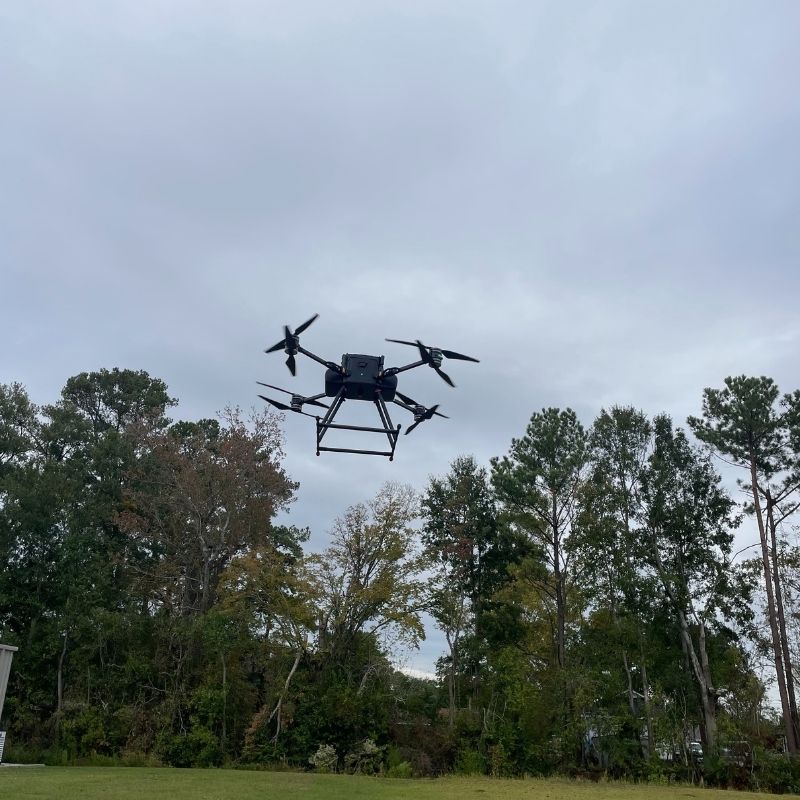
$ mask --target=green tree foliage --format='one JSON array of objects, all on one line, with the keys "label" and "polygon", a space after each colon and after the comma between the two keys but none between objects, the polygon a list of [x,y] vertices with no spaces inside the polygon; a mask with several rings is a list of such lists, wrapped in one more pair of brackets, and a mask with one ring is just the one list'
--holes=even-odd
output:
[{"label": "green tree foliage", "polygon": [[573,411],[550,408],[533,414],[523,437],[512,441],[509,455],[492,460],[492,482],[507,519],[516,530],[527,535],[538,550],[552,579],[541,583],[542,594],[555,606],[554,653],[559,667],[563,669],[566,664],[567,603],[571,573],[570,554],[566,545],[577,515],[579,495],[583,480],[587,456],[587,433]]},{"label": "green tree foliage", "polygon": [[777,681],[782,707],[788,749],[794,754],[800,746],[800,716],[797,709],[791,653],[788,640],[778,555],[778,527],[799,507],[795,496],[800,489],[800,472],[798,468],[798,421],[800,417],[800,393],[787,394],[779,401],[780,391],[771,378],[739,376],[726,378],[724,389],[707,388],[704,392],[702,418],[690,417],[689,423],[696,436],[724,457],[747,471],[753,502],[751,508],[755,515],[761,543],[763,578],[767,601],[767,617],[770,629]]},{"label": "green tree foliage", "polygon": [[549,408],[532,415],[523,437],[512,440],[508,455],[492,460],[492,483],[505,524],[528,541],[531,555],[511,571],[515,581],[504,591],[504,599],[521,623],[517,642],[505,650],[497,668],[517,679],[509,685],[507,675],[498,676],[504,687],[497,691],[507,705],[511,695],[516,706],[517,695],[528,698],[524,706],[518,708],[520,734],[501,734],[499,743],[505,753],[527,749],[532,770],[548,770],[572,761],[579,748],[582,727],[573,714],[576,686],[569,639],[574,633],[580,614],[580,599],[574,579],[573,556],[567,545],[577,520],[588,455],[588,435],[573,410]]},{"label": "green tree foliage", "polygon": [[715,626],[717,612],[725,612],[729,620],[745,612],[747,596],[744,584],[734,584],[730,561],[733,530],[739,523],[734,517],[734,503],[720,485],[720,479],[708,459],[690,445],[682,430],[674,430],[670,418],[663,416],[656,418],[654,425],[654,447],[647,470],[643,473],[642,488],[644,510],[642,536],[644,556],[655,572],[671,612],[676,615],[682,645],[701,697],[704,739],[707,754],[715,754],[717,747],[717,701],[720,694],[709,658],[707,630]]},{"label": "green tree foliage", "polygon": [[[235,555],[270,544],[270,519],[287,504],[295,488],[280,468],[280,432],[274,419],[269,414],[253,415],[247,425],[238,410],[225,410],[221,423],[216,420],[202,420],[197,423],[180,422],[165,430],[142,427],[137,432],[138,462],[130,474],[131,486],[126,496],[127,507],[117,518],[141,563],[148,558],[154,563],[141,572],[140,589],[153,607],[181,617],[206,614],[216,602],[219,579]],[[180,576],[179,580],[165,580],[166,576]]]},{"label": "green tree foliage", "polygon": [[321,599],[319,627],[321,649],[337,659],[348,653],[359,634],[390,636],[414,645],[425,636],[420,615],[422,610],[420,572],[423,563],[412,524],[418,514],[418,502],[414,491],[407,486],[387,482],[370,502],[349,507],[334,523],[329,547],[312,562]]},{"label": "green tree foliage", "polygon": [[[600,687],[613,686],[616,690],[614,697],[627,699],[627,704],[606,702],[603,716],[597,725],[629,731],[646,759],[654,752],[654,728],[648,667],[650,648],[648,632],[651,628],[656,590],[651,576],[643,569],[638,526],[642,513],[642,480],[651,448],[652,425],[643,413],[631,407],[615,407],[602,411],[595,421],[590,436],[590,452],[588,476],[581,493],[581,508],[575,533],[570,542],[589,612],[583,635],[587,654],[583,659],[593,676],[593,683]],[[599,666],[595,657],[599,638],[603,638],[610,657]],[[638,723],[643,711],[644,728]]]},{"label": "green tree foliage", "polygon": [[3,429],[18,432],[6,442],[21,470],[6,476],[2,517],[4,559],[9,566],[4,576],[0,617],[17,640],[25,642],[18,675],[23,696],[33,696],[26,708],[38,710],[30,717],[32,726],[49,715],[58,734],[65,709],[65,666],[68,659],[91,662],[101,656],[105,633],[97,630],[97,620],[124,603],[126,584],[123,568],[125,541],[114,519],[122,504],[124,476],[136,458],[129,428],[147,418],[153,424],[166,425],[164,414],[171,401],[162,382],[150,379],[145,373],[123,370],[103,371],[78,375],[67,382],[60,403],[37,410],[22,398],[18,386],[5,393]]},{"label": "green tree foliage", "polygon": [[[280,417],[228,410],[215,419],[170,421],[175,404],[163,382],[142,372],[114,369],[70,377],[57,403],[37,407],[18,384],[0,387],[0,638],[20,646],[6,708],[10,740],[53,762],[90,758],[156,759],[178,766],[250,762],[407,776],[457,771],[507,775],[575,771],[641,777],[668,772],[676,777],[791,786],[793,766],[757,754],[779,743],[752,656],[764,634],[750,614],[748,573],[732,565],[731,539],[740,515],[708,460],[666,416],[651,418],[628,406],[603,410],[588,430],[570,409],[535,412],[522,436],[487,470],[471,456],[458,457],[417,496],[411,487],[386,483],[375,496],[332,517],[327,548],[309,553],[309,531],[275,523],[299,490],[284,470]],[[740,509],[760,520],[785,677],[797,652],[798,554],[783,533],[797,504],[800,393],[781,397],[770,380],[739,378],[706,395],[703,418],[691,422],[699,437],[749,470],[751,503]],[[395,668],[396,657],[422,640],[427,611],[448,641],[438,681],[411,678]],[[701,735],[705,745],[704,762],[692,743]]]},{"label": "green tree foliage", "polygon": [[457,706],[461,703],[461,684],[466,681],[476,701],[489,642],[496,644],[506,632],[506,625],[496,623],[499,618],[507,622],[507,615],[499,613],[498,592],[509,579],[509,566],[522,560],[528,549],[526,541],[499,520],[486,469],[479,467],[473,456],[455,459],[446,477],[432,477],[422,502],[424,524],[422,536],[427,564],[432,573],[428,610],[445,636],[449,651],[446,662],[450,726],[454,724]]},{"label": "green tree foliage", "polygon": [[[260,419],[250,428],[234,413],[221,421],[169,425],[165,411],[173,404],[163,383],[142,372],[106,370],[69,379],[59,403],[36,410],[19,387],[2,387],[3,464],[0,545],[6,568],[0,574],[0,632],[22,645],[15,669],[18,730],[42,747],[54,742],[76,755],[91,749],[102,753],[121,746],[151,748],[159,731],[164,738],[174,729],[184,736],[196,728],[193,718],[208,720],[211,697],[202,686],[208,673],[201,654],[215,624],[210,616],[221,572],[241,549],[269,539],[271,517],[290,497],[294,488],[280,470],[279,432],[273,420]],[[211,638],[232,640],[231,631]],[[224,715],[214,726],[225,728]],[[215,659],[214,670],[225,665]]]}]

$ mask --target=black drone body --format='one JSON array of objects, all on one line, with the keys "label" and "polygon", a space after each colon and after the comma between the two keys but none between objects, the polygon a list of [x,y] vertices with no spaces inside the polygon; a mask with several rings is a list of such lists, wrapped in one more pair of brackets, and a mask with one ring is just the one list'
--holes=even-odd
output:
[{"label": "black drone body", "polygon": [[341,393],[344,399],[372,401],[379,396],[386,402],[394,402],[398,380],[396,375],[384,375],[384,357],[354,354],[343,354],[341,368],[336,370],[328,369],[325,374],[325,396],[334,398]]},{"label": "black drone body", "polygon": [[[438,405],[427,408],[397,390],[399,373],[421,366],[430,366],[449,386],[454,386],[453,380],[440,368],[444,358],[476,362],[479,360],[451,351],[426,346],[419,341],[386,340],[418,348],[419,360],[399,367],[384,367],[384,356],[356,354],[343,354],[340,364],[325,360],[300,346],[299,337],[317,318],[317,313],[294,331],[284,325],[284,338],[264,352],[270,353],[282,350],[287,354],[286,364],[293,376],[296,375],[296,354],[302,354],[326,367],[324,392],[307,397],[266,383],[257,383],[292,396],[289,404],[259,395],[264,401],[280,409],[316,418],[317,438],[316,455],[323,451],[355,453],[388,456],[392,461],[401,426],[393,426],[386,403],[392,403],[412,413],[415,420],[404,433],[409,433],[421,423],[435,416],[448,417],[438,411]],[[391,450],[381,451],[321,446],[324,436],[331,428],[385,434]],[[368,427],[335,423],[334,418],[346,400],[356,400],[370,402],[376,406],[382,427]],[[312,405],[326,409],[324,416],[310,414],[302,410],[304,405]],[[323,398],[333,398],[330,406],[319,401]]]}]

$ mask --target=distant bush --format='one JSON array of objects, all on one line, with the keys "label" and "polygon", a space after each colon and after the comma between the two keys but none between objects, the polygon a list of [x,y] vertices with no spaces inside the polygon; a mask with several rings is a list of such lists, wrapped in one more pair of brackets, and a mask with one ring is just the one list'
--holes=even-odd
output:
[{"label": "distant bush", "polygon": [[319,772],[326,773],[335,772],[338,764],[338,758],[335,747],[329,744],[320,744],[317,750],[307,761]]},{"label": "distant bush", "polygon": [[161,762],[154,753],[149,753],[131,750],[129,751],[123,751],[120,755],[118,761],[120,766],[133,767],[155,767],[162,766]]},{"label": "distant bush", "polygon": [[217,737],[205,727],[195,726],[190,732],[181,734],[163,733],[159,736],[157,744],[157,751],[164,763],[177,767],[201,767],[220,766],[223,761],[223,754]]},{"label": "distant bush", "polygon": [[346,755],[344,761],[346,771],[356,774],[364,774],[371,775],[379,773],[382,769],[384,753],[386,748],[382,746],[378,746],[372,739],[366,738],[351,752]]},{"label": "distant bush", "polygon": [[412,766],[415,777],[431,777],[452,772],[457,752],[456,744],[453,734],[446,725],[433,725],[421,719],[416,719],[409,724],[395,725],[390,731],[390,739],[400,755],[399,761],[408,761]]},{"label": "distant bush", "polygon": [[487,768],[486,760],[484,756],[476,750],[466,749],[460,751],[456,759],[454,769],[457,774],[464,775],[481,775],[486,774]]},{"label": "distant bush", "polygon": [[758,755],[752,777],[752,784],[749,788],[759,791],[767,791],[781,794],[786,793],[800,793],[800,759],[779,753],[765,752]]},{"label": "distant bush", "polygon": [[386,777],[391,778],[409,779],[414,777],[414,771],[412,766],[408,761],[403,761],[396,765],[388,767],[386,773]]}]

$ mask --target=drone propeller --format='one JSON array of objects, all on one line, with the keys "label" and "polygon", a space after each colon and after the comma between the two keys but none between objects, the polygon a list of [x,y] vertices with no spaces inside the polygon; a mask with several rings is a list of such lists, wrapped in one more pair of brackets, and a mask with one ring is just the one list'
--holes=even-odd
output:
[{"label": "drone propeller", "polygon": [[443,355],[445,357],[449,359],[462,360],[479,363],[478,359],[452,351],[443,349],[429,347],[424,345],[418,340],[414,342],[392,339],[386,339],[386,341],[403,344],[415,347],[423,346],[428,350],[434,350],[438,349]]},{"label": "drone propeller", "polygon": [[[408,396],[396,391],[395,394],[406,404],[422,409],[426,412],[429,410]],[[449,417],[437,411],[438,405],[436,405],[432,407],[434,412],[426,419],[430,419],[434,415],[449,419]]]},{"label": "drone propeller", "polygon": [[387,337],[386,341],[417,347],[420,354],[420,358],[424,363],[433,368],[442,379],[452,387],[456,386],[450,377],[440,368],[441,360],[438,354],[445,358],[457,360],[464,360],[479,363],[478,359],[449,350],[430,347],[425,345],[419,340],[412,342],[404,340],[388,339]]},{"label": "drone propeller", "polygon": [[414,421],[410,427],[405,431],[406,435],[413,431],[422,421],[429,420],[435,415],[448,419],[447,415],[438,412],[438,404],[428,408],[418,403],[408,396],[396,391],[396,395],[404,403],[408,406],[413,406],[411,409],[414,415]]},{"label": "drone propeller", "polygon": [[259,394],[258,397],[273,406],[284,411],[290,411],[312,417],[317,418],[316,416],[303,411],[298,408],[294,408],[279,401],[274,400]]},{"label": "drone propeller", "polygon": [[302,324],[293,332],[288,325],[284,325],[284,338],[271,347],[265,350],[266,353],[275,352],[282,349],[289,355],[285,363],[294,377],[296,374],[296,363],[295,356],[298,351],[299,343],[299,335],[303,332],[320,316],[316,314]]},{"label": "drone propeller", "polygon": [[410,427],[406,429],[405,434],[406,436],[410,433],[422,422],[430,419],[435,415],[441,416],[447,418],[445,415],[441,414],[437,411],[438,404],[424,410],[424,411],[421,415],[415,414],[415,421]]},{"label": "drone propeller", "polygon": [[288,394],[299,399],[301,405],[306,404],[318,406],[326,409],[330,407],[314,399],[311,399],[276,386],[258,381],[255,382],[258,384]]}]

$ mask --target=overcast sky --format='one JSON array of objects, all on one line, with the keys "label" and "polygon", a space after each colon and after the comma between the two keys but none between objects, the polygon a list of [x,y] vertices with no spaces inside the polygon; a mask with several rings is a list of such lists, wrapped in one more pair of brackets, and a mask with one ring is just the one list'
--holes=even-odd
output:
[{"label": "overcast sky", "polygon": [[[414,353],[383,338],[411,338],[476,356],[482,363],[446,362],[455,391],[426,368],[401,376],[400,390],[447,413],[399,440],[396,460],[330,454],[315,458],[313,421],[292,415],[286,422],[287,469],[302,484],[289,520],[312,528],[314,547],[324,547],[330,519],[392,479],[422,487],[460,454],[473,453],[482,462],[505,452],[535,409],[571,405],[588,426],[603,405],[634,404],[649,413],[670,412],[680,421],[699,411],[702,389],[733,373],[768,374],[785,390],[800,388],[798,293],[800,286],[800,2],[783,2],[398,2],[42,2],[11,0],[0,7],[0,382],[23,382],[36,402],[52,402],[70,374],[106,367],[144,369],[167,382],[185,418],[209,417],[227,404],[254,405],[257,378],[308,394],[322,391],[322,369],[303,359],[293,380],[280,355],[262,353],[290,326],[321,313],[301,342],[337,362],[343,352],[386,353],[388,363],[405,363]],[[427,670],[444,647],[434,633],[409,663]]]}]

